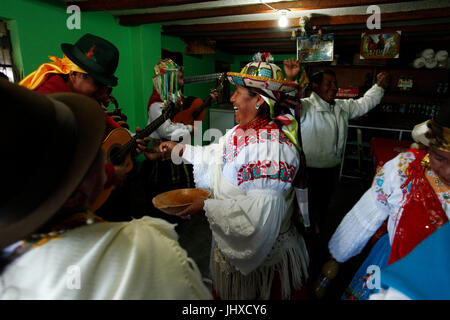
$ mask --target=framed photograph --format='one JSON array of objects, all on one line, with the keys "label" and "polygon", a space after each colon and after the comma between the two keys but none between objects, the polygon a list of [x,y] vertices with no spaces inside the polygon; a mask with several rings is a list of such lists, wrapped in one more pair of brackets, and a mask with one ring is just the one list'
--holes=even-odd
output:
[{"label": "framed photograph", "polygon": [[297,59],[303,62],[312,62],[333,61],[334,51],[334,34],[326,34],[324,35],[313,35],[315,36],[297,38]]},{"label": "framed photograph", "polygon": [[368,32],[362,33],[361,38],[360,59],[380,59],[399,58],[400,41],[401,31],[394,31],[392,32]]}]

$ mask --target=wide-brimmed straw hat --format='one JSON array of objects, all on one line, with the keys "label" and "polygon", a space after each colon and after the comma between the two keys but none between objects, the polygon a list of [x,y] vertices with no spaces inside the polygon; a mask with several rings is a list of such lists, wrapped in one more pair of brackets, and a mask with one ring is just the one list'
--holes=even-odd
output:
[{"label": "wide-brimmed straw hat", "polygon": [[[261,89],[259,93],[262,98],[268,105],[270,109],[270,118],[274,119],[276,115],[277,102],[281,100],[281,93],[291,92],[298,89],[299,84],[295,82],[284,80],[284,75],[280,68],[275,64],[270,62],[274,58],[267,52],[257,53],[253,56],[253,62],[248,63],[239,73],[229,72],[227,74],[228,79],[233,85]],[[300,150],[300,146],[298,138],[298,124],[294,117],[290,114],[286,114],[277,118],[281,124],[281,129],[291,142]]]},{"label": "wide-brimmed straw hat", "polygon": [[52,217],[63,205],[79,185],[95,159],[102,142],[106,124],[104,112],[96,101],[88,97],[73,93],[59,93],[43,95],[0,79],[0,95],[2,99],[2,112],[5,120],[0,129],[2,152],[1,162],[3,191],[0,197],[0,249],[19,240],[36,230]]},{"label": "wide-brimmed straw hat", "polygon": [[233,84],[248,87],[252,87],[267,90],[281,92],[289,92],[298,89],[298,83],[291,81],[284,80],[284,76],[282,70],[275,64],[270,62],[274,58],[268,53],[258,53],[253,56],[253,61],[249,63],[242,69],[240,73],[232,72],[227,73],[228,80]]},{"label": "wide-brimmed straw hat", "polygon": [[86,72],[96,80],[101,83],[108,86],[116,86],[118,81],[114,74],[117,68],[119,59],[119,51],[112,43],[100,37],[90,34],[86,34],[74,44],[62,43],[61,48],[65,55],[74,63]]}]

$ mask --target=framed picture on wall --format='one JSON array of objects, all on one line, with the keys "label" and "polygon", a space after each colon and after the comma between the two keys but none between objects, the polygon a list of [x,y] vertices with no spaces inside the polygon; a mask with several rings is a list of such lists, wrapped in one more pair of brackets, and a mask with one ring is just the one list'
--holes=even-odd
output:
[{"label": "framed picture on wall", "polygon": [[368,32],[362,33],[361,38],[360,59],[378,59],[399,58],[400,41],[401,31],[394,31],[392,32]]},{"label": "framed picture on wall", "polygon": [[307,37],[303,37],[297,38],[297,59],[303,62],[312,62],[333,61],[334,49],[334,34],[326,34],[324,35],[316,35]]}]

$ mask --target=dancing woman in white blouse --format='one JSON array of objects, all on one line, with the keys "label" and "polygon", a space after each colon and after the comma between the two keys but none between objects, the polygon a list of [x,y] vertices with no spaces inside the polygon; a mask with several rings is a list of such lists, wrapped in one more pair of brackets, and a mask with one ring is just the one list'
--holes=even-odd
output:
[{"label": "dancing woman in white blouse", "polygon": [[[331,255],[339,262],[344,262],[361,252],[370,238],[387,218],[387,236],[380,239],[378,243],[385,241],[386,245],[376,252],[376,245],[366,261],[376,254],[379,260],[385,261],[381,267],[393,264],[407,255],[420,243],[447,222],[450,215],[450,111],[447,103],[435,118],[416,126],[412,134],[415,140],[428,147],[422,150],[412,149],[400,154],[379,169],[373,181],[372,187],[368,190],[345,217],[333,235],[328,245]],[[352,298],[358,298],[360,294],[353,289]],[[377,265],[377,261],[369,261],[368,265]],[[363,291],[362,298],[368,298]]]},{"label": "dancing woman in white blouse", "polygon": [[228,73],[229,80],[236,85],[236,90],[230,99],[236,111],[236,120],[239,124],[230,130],[216,143],[205,147],[185,145],[175,148],[176,142],[161,142],[160,151],[173,150],[172,155],[181,155],[183,159],[194,165],[194,178],[197,187],[209,188],[212,192],[212,198],[207,200],[199,199],[179,215],[183,217],[205,214],[209,222],[214,241],[211,261],[214,290],[213,295],[221,299],[290,299],[305,298],[305,282],[308,276],[307,270],[309,259],[304,240],[291,223],[291,217],[294,211],[294,189],[292,183],[300,164],[295,123],[292,116],[280,115],[278,94],[276,90],[263,90],[256,88],[260,85],[248,80],[257,79],[270,87],[275,85],[287,91],[291,82],[279,80],[281,71],[277,66],[263,61],[250,63],[239,73]]}]

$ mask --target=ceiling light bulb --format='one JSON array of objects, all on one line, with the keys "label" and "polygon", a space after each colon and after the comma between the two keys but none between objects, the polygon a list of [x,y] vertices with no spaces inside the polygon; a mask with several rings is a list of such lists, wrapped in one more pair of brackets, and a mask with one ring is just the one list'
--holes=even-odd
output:
[{"label": "ceiling light bulb", "polygon": [[281,15],[278,22],[280,27],[283,28],[285,28],[288,24],[287,14],[287,10],[280,10]]}]

